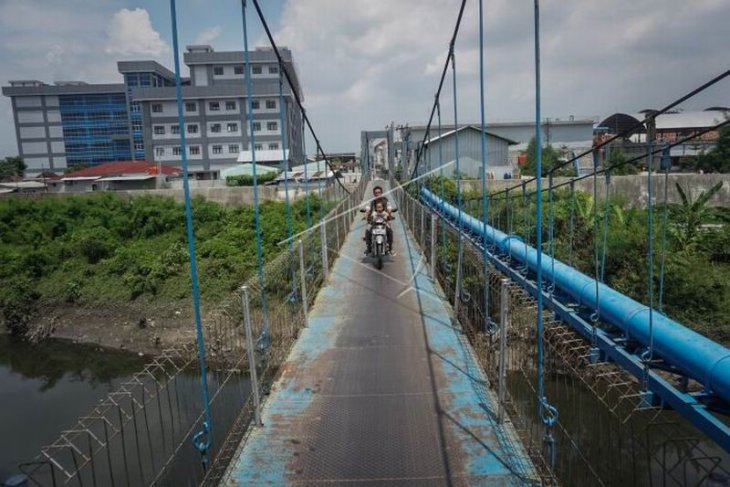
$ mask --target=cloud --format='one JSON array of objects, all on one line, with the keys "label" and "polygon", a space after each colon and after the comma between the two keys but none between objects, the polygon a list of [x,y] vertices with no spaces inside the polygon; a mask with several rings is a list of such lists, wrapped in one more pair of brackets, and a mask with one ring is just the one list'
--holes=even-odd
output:
[{"label": "cloud", "polygon": [[107,54],[112,54],[126,56],[150,56],[154,58],[158,58],[169,53],[171,49],[166,42],[160,38],[160,34],[153,28],[148,11],[140,8],[132,10],[124,8],[114,13],[107,30],[108,39],[105,50]]},{"label": "cloud", "polygon": [[215,26],[204,29],[200,32],[195,39],[194,44],[201,44],[205,45],[210,44],[220,36],[222,30],[220,26]]},{"label": "cloud", "polygon": [[[287,0],[275,38],[292,49],[307,102],[308,111],[326,151],[358,150],[360,129],[380,129],[388,122],[426,123],[461,0]],[[680,0],[606,0],[599,5],[579,0],[544,0],[541,5],[543,117],[597,117],[617,111],[634,111],[648,107],[661,107],[728,67],[726,18],[730,18],[730,3],[725,0],[696,0],[690,3]],[[486,107],[488,120],[528,120],[533,117],[534,103],[533,33],[532,2],[491,0],[485,4]],[[478,3],[468,1],[456,46],[456,56],[460,120],[479,120]],[[730,79],[723,86],[685,104],[687,110],[730,104]],[[451,71],[443,92],[442,105],[445,121],[452,120]]]}]

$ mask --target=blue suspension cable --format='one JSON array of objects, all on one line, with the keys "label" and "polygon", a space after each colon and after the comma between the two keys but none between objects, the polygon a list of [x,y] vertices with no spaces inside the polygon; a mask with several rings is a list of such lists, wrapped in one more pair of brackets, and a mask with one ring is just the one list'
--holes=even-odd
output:
[{"label": "blue suspension cable", "polygon": [[[445,185],[443,165],[443,152],[441,136],[442,138],[442,124],[440,106],[440,102],[437,97],[436,103],[438,126],[438,137],[439,143],[438,143],[440,174],[440,193],[441,201],[445,201]],[[440,218],[440,226],[442,251],[445,256],[447,244],[445,221],[443,218]]]},{"label": "blue suspension cable", "polygon": [[252,159],[252,170],[254,194],[254,208],[256,235],[256,249],[258,272],[258,277],[260,288],[260,301],[264,320],[262,333],[257,342],[258,349],[266,349],[270,340],[268,314],[265,290],[265,279],[263,267],[262,242],[262,236],[258,196],[257,170],[256,159],[256,150],[252,101],[253,88],[252,83],[252,71],[250,63],[248,45],[246,12],[247,4],[247,0],[241,0],[242,10],[242,17],[244,48],[244,61],[246,68],[246,74],[247,112],[249,123],[250,140]]},{"label": "blue suspension cable", "polygon": [[[457,193],[457,201],[459,233],[460,237],[462,236],[463,231],[461,219],[462,215],[462,204],[460,178],[461,177],[460,170],[459,142],[458,121],[458,109],[457,86],[456,78],[455,55],[455,47],[453,42],[450,47],[453,87],[454,120],[455,154],[455,178]],[[463,241],[459,238],[459,242]]]},{"label": "blue suspension cable", "polygon": [[280,127],[282,134],[282,163],[284,167],[285,199],[286,203],[288,234],[289,250],[291,251],[293,247],[293,232],[292,213],[290,201],[288,180],[289,164],[289,158],[287,154],[287,134],[285,128],[286,105],[284,101],[283,90],[283,79],[282,75],[285,67],[282,63],[279,68],[279,93],[280,115]]},{"label": "blue suspension cable", "polygon": [[193,436],[193,444],[202,456],[203,469],[207,471],[208,463],[207,452],[211,445],[212,435],[212,418],[210,408],[209,393],[206,364],[205,348],[200,309],[200,299],[199,282],[197,270],[196,256],[188,175],[188,167],[187,150],[184,126],[183,108],[178,40],[176,9],[176,0],[170,0],[170,6],[172,25],[173,46],[175,77],[175,87],[180,135],[183,176],[183,184],[185,204],[186,224],[192,287],[193,301],[200,374],[201,390],[204,412],[204,419],[202,429]]},{"label": "blue suspension cable", "polygon": [[[481,117],[480,122],[481,139],[482,189],[482,222],[485,229],[488,228],[488,211],[489,209],[487,197],[487,146],[485,130],[485,99],[484,76],[484,49],[483,0],[479,0],[479,41],[480,73],[480,113]],[[488,249],[486,241],[482,241],[483,253],[482,257],[483,265],[484,286],[483,293],[485,330],[492,329],[489,300],[490,277],[489,272]]]},{"label": "blue suspension cable", "polygon": [[[552,453],[554,441],[550,428],[556,423],[558,414],[557,409],[549,404],[545,395],[543,362],[544,362],[543,324],[542,263],[542,199],[538,196],[536,200],[536,278],[537,300],[537,377],[538,413],[542,421],[546,425],[545,441]],[[542,189],[542,149],[541,116],[540,60],[539,9],[539,0],[534,0],[535,58],[535,103],[536,111],[535,115],[536,137],[536,192],[540,196]]]},{"label": "blue suspension cable", "polygon": [[653,233],[653,184],[652,180],[653,160],[653,136],[649,132],[653,132],[653,128],[647,127],[647,163],[648,169],[647,186],[648,196],[647,194],[648,246],[647,252],[648,268],[647,289],[649,313],[649,345],[647,350],[642,356],[645,366],[644,382],[646,382],[649,370],[649,365],[653,357],[653,314],[654,292],[653,272],[654,256]]},{"label": "blue suspension cable", "polygon": [[663,313],[664,282],[666,258],[666,237],[668,222],[668,176],[671,165],[670,152],[669,147],[666,147],[663,151],[660,166],[664,171],[663,214],[662,228],[661,245],[661,255],[658,304],[658,311]]},{"label": "blue suspension cable", "polygon": [[605,274],[607,251],[607,241],[609,217],[609,211],[610,207],[609,202],[610,176],[610,169],[606,168],[604,175],[604,186],[605,190],[604,201],[603,229],[602,244],[601,267],[600,280],[605,284]]},{"label": "blue suspension cable", "polygon": [[307,170],[308,162],[306,152],[306,126],[302,123],[302,147],[304,170],[304,179],[306,182],[307,187],[306,194],[306,208],[307,228],[310,229],[312,228],[311,206],[311,192],[309,188],[308,169]]}]

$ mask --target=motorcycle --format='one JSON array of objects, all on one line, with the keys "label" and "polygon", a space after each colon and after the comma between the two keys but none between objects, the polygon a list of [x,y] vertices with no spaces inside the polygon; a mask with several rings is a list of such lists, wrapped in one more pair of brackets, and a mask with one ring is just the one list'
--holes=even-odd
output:
[{"label": "motorcycle", "polygon": [[[374,258],[374,262],[375,266],[378,270],[382,269],[384,260],[391,250],[388,245],[387,232],[387,220],[381,216],[376,216],[371,218],[369,223],[371,227],[371,242],[370,246],[371,252],[370,256]],[[391,213],[397,212],[397,209],[391,209]],[[366,209],[361,209],[361,212],[366,212]],[[395,219],[391,215],[390,220]]]}]

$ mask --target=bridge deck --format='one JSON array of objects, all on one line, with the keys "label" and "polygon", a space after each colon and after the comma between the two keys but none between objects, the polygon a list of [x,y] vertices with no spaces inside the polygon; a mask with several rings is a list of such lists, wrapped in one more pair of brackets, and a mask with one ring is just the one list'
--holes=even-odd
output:
[{"label": "bridge deck", "polygon": [[364,222],[355,222],[332,269],[328,284],[319,294],[305,329],[285,363],[263,411],[263,427],[255,429],[235,457],[227,474],[226,485],[530,485],[535,477],[532,465],[509,425],[496,425],[496,402],[465,338],[453,326],[447,305],[428,276],[419,251],[399,217],[394,223],[398,255],[380,271],[362,260]]}]

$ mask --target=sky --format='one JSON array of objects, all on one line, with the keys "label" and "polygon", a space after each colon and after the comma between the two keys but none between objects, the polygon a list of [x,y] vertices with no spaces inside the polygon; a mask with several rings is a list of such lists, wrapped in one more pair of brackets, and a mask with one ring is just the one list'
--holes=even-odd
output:
[{"label": "sky", "polygon": [[[305,95],[304,104],[326,152],[359,151],[359,131],[381,129],[391,122],[417,124],[427,122],[461,0],[259,0],[278,45],[291,48]],[[601,0],[541,0],[542,113],[545,118],[601,118],[614,113],[662,107],[730,67],[730,0]],[[127,59],[153,59],[172,69],[173,61],[169,2],[162,0],[0,0],[0,86],[13,79],[36,79],[49,83],[54,81],[121,82],[115,61]],[[484,0],[485,107],[487,122],[534,119],[533,2],[528,0]],[[241,0],[177,0],[179,46],[209,43],[218,51],[243,49]],[[460,121],[478,121],[480,116],[478,0],[468,0],[456,46],[457,104]],[[730,105],[730,80],[726,80],[681,105],[686,110]],[[10,102],[0,96],[0,157],[17,154]],[[249,45],[269,45],[252,7],[248,8]],[[453,120],[453,99],[450,77],[441,100],[445,123]]]}]

